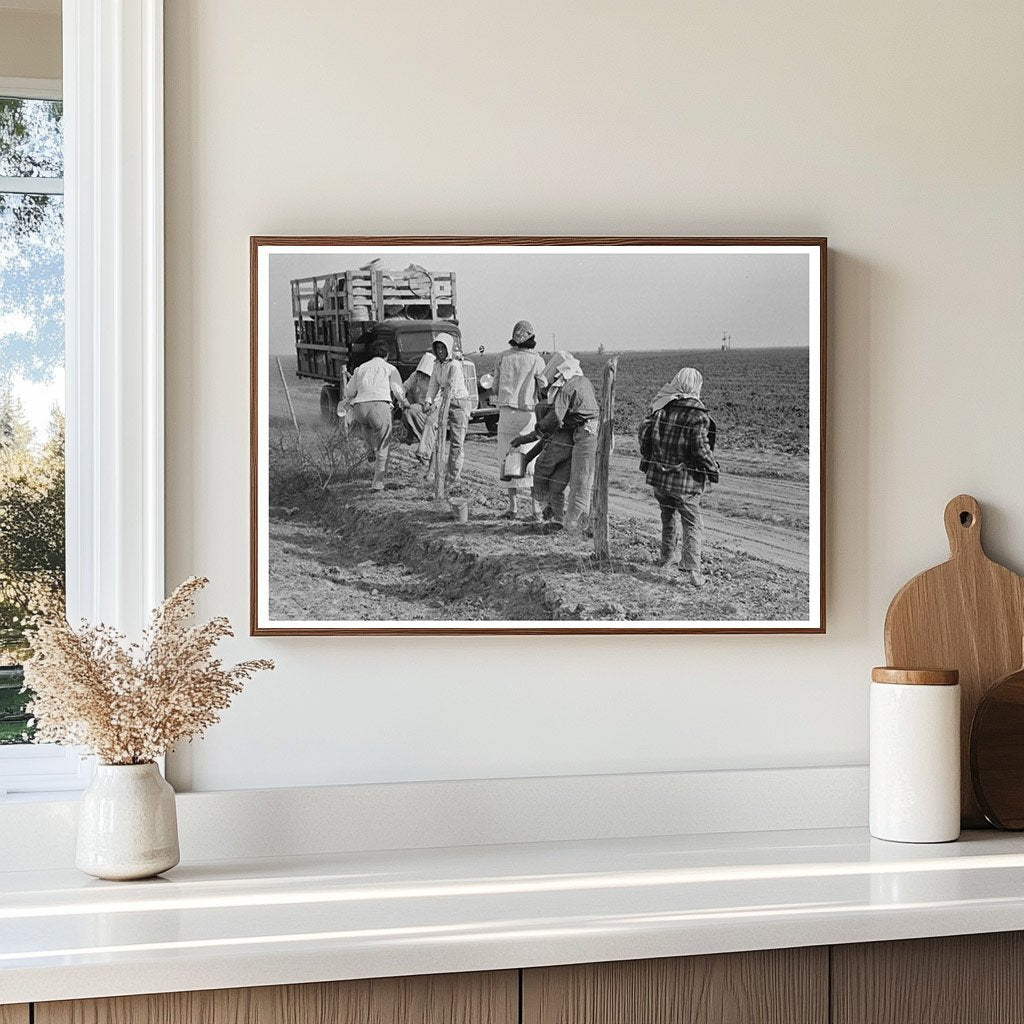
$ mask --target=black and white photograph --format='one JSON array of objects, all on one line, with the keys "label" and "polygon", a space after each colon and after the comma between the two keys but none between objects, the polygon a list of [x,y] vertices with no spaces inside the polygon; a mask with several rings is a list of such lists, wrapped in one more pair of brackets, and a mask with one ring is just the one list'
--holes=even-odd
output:
[{"label": "black and white photograph", "polygon": [[826,245],[823,239],[308,239],[252,238],[252,633],[258,634],[376,632],[823,632],[823,576],[824,294]]}]

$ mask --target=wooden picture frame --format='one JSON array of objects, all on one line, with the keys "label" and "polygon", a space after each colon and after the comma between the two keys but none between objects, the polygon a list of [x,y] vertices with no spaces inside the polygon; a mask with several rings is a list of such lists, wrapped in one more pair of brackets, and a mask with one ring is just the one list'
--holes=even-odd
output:
[{"label": "wooden picture frame", "polygon": [[[827,241],[824,237],[255,236],[250,241],[250,629],[253,636],[515,634],[822,634],[826,628]],[[489,397],[474,397],[465,449],[477,444],[460,484],[471,491],[469,529],[412,486],[410,448],[393,444],[386,491],[369,498],[369,472],[350,432],[342,447],[327,422],[352,364],[369,357],[369,341],[384,334],[382,320],[431,316],[435,336],[444,319],[462,333],[466,351],[485,349],[479,372],[472,359],[461,362],[478,387],[511,334],[511,309],[537,324],[537,344],[561,353],[566,341],[546,340],[561,326],[569,336],[593,338],[593,322],[628,323],[634,312],[609,302],[610,291],[625,305],[636,300],[636,332],[612,329],[594,342],[608,358],[618,351],[616,418],[602,432],[618,445],[610,510],[601,514],[612,537],[610,561],[600,562],[600,525],[596,544],[580,533],[538,534],[537,546],[512,540],[505,556],[495,504],[502,490],[495,461],[492,488],[481,457],[488,441],[473,423],[493,429]],[[643,560],[657,552],[658,508],[631,454],[636,437],[615,428],[644,419],[651,398],[684,360],[707,365],[704,396],[716,424],[722,485],[705,496],[706,584],[697,588]],[[645,609],[735,611],[718,618],[636,618]],[[554,594],[568,573],[556,559],[562,552],[577,565],[580,584]],[[657,346],[676,329],[695,342],[678,348]],[[598,617],[585,617],[600,606],[601,571],[612,595]],[[552,618],[518,617],[537,592],[536,605]],[[595,376],[596,352],[579,352],[586,377]],[[286,497],[307,486],[321,488],[314,502]],[[404,370],[405,343],[392,341],[391,359]],[[663,302],[651,298],[654,279],[669,283]],[[597,287],[604,277],[624,280],[623,290]],[[321,611],[359,614],[351,619],[312,617]],[[632,518],[619,522],[620,489]],[[317,445],[327,463],[319,467],[308,446]],[[444,614],[482,617],[428,618],[432,606]],[[717,312],[723,322],[711,333],[708,324]],[[584,310],[576,321],[562,307]],[[607,510],[606,489],[595,503]],[[761,607],[767,618],[748,618]]]}]

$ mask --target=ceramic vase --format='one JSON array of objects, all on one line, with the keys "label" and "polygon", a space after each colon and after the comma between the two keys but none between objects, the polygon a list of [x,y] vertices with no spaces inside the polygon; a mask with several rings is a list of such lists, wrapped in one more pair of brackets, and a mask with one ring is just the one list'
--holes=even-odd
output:
[{"label": "ceramic vase", "polygon": [[100,879],[121,880],[148,878],[174,867],[180,860],[174,790],[164,779],[154,762],[138,765],[97,765],[93,781],[81,797],[75,865],[82,871]]}]

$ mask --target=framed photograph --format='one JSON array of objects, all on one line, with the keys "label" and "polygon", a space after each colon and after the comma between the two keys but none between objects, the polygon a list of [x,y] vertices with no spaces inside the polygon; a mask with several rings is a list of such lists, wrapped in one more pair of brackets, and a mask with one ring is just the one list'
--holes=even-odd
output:
[{"label": "framed photograph", "polygon": [[825,549],[826,240],[822,238],[418,237],[252,237],[251,244],[251,628],[252,634],[649,633],[821,633],[825,631]]}]

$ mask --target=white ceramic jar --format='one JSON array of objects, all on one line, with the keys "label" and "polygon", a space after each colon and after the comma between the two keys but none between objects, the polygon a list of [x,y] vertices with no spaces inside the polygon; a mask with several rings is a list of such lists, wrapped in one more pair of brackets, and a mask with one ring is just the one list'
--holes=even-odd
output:
[{"label": "white ceramic jar", "polygon": [[906,843],[935,843],[956,840],[960,833],[961,768],[960,753],[960,687],[956,670],[915,670],[876,668],[872,673],[870,704],[870,832],[875,838]]},{"label": "white ceramic jar", "polygon": [[138,765],[97,765],[93,781],[80,800],[76,866],[83,872],[102,879],[125,880],[150,877],[174,867],[180,860],[174,790],[164,779],[154,762]]}]

